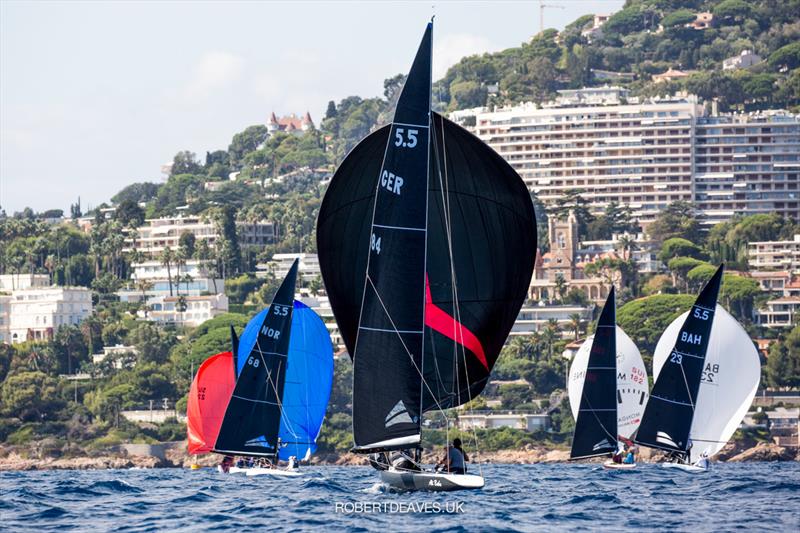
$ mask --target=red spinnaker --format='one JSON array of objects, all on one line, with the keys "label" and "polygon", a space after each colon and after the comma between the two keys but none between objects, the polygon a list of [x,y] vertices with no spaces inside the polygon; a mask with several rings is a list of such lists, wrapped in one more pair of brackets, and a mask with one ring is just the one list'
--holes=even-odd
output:
[{"label": "red spinnaker", "polygon": [[191,386],[188,400],[187,411],[188,450],[190,454],[197,454],[210,452],[215,445],[225,412],[236,382],[234,372],[233,357],[231,352],[223,352],[210,357],[201,364]]}]

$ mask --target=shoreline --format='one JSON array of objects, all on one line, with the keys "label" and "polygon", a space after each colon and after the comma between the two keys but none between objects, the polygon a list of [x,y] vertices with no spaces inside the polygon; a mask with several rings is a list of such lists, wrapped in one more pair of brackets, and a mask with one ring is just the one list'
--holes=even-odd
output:
[{"label": "shoreline", "polygon": [[[181,445],[168,450],[164,458],[116,453],[90,456],[29,458],[14,450],[9,450],[0,457],[0,471],[67,470],[82,470],[174,468],[187,468],[194,463],[204,467],[215,467],[219,462],[218,455],[189,456]],[[473,464],[552,464],[569,462],[569,451],[565,449],[556,449],[540,447],[530,447],[523,450],[507,450],[473,453]],[[800,461],[800,451],[763,442],[748,448],[740,448],[730,443],[714,458],[714,462],[755,462]],[[312,458],[308,464],[312,466],[369,466],[366,457],[347,452],[343,454],[321,454]],[[663,462],[664,453],[643,448],[637,459],[637,463],[647,464]],[[423,462],[436,463],[436,456],[430,452],[423,454]],[[603,457],[579,462],[584,463],[601,463],[607,459]]]}]

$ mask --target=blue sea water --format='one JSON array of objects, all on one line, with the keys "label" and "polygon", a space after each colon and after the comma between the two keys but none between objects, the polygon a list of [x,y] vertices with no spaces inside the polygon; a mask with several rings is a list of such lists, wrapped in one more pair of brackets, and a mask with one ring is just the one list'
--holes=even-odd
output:
[{"label": "blue sea water", "polygon": [[376,472],[368,467],[307,467],[307,477],[281,480],[224,475],[210,469],[194,471],[177,469],[139,470],[0,472],[0,531],[220,531],[224,530],[329,531],[561,531],[668,531],[715,532],[739,530],[789,532],[800,531],[800,463],[774,463],[716,464],[711,472],[697,476],[644,464],[635,472],[608,472],[597,465],[579,464],[524,465],[483,465],[487,485],[483,490],[446,493],[393,493],[378,483]]}]

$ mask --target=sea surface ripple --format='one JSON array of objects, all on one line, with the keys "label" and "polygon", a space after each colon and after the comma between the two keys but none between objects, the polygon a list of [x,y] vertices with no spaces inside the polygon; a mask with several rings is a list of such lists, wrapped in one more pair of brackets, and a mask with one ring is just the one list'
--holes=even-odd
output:
[{"label": "sea surface ripple", "polygon": [[368,467],[306,467],[307,476],[293,479],[249,478],[238,475],[222,475],[211,469],[192,471],[182,469],[0,472],[0,531],[38,531],[61,530],[133,532],[160,531],[266,531],[453,531],[689,531],[693,532],[750,531],[800,531],[800,462],[716,464],[708,474],[694,475],[646,464],[631,472],[609,472],[594,464],[482,465],[486,486],[483,490],[446,493],[396,493],[379,484],[376,472]]}]

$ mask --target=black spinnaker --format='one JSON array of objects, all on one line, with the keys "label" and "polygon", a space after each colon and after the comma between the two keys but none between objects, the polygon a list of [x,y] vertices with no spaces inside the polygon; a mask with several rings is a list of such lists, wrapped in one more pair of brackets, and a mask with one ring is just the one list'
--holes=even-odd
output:
[{"label": "black spinnaker", "polygon": [[675,452],[685,455],[689,447],[689,436],[694,416],[695,408],[706,357],[723,270],[722,264],[698,296],[679,332],[676,342],[653,387],[634,441],[643,445]]},{"label": "black spinnaker", "polygon": [[604,455],[614,452],[617,446],[617,389],[615,292],[613,285],[598,321],[590,352],[571,448],[570,459],[576,459]]},{"label": "black spinnaker", "polygon": [[413,447],[419,440],[420,414],[435,408],[444,409],[462,404],[480,394],[525,298],[532,273],[536,247],[536,228],[531,198],[522,180],[501,157],[470,133],[436,113],[429,113],[431,28],[429,24],[399,101],[393,123],[370,134],[351,151],[336,171],[320,209],[317,230],[318,251],[322,275],[343,339],[354,360],[354,435],[357,452]]},{"label": "black spinnaker", "polygon": [[237,354],[246,359],[227,407],[213,451],[228,454],[262,456],[276,456],[279,446],[278,440],[281,418],[281,408],[289,343],[298,261],[296,260],[275,295],[258,333],[256,342],[249,354]]}]

